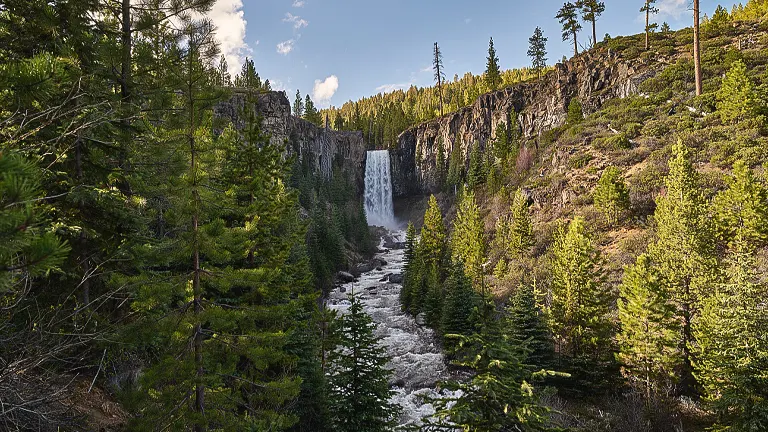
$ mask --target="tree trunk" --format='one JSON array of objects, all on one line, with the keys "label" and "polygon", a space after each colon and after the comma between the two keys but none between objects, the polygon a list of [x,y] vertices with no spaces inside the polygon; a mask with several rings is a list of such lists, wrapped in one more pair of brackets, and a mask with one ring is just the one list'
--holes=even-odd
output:
[{"label": "tree trunk", "polygon": [[702,77],[700,53],[700,36],[699,13],[700,13],[699,0],[693,0],[693,8],[694,30],[693,53],[695,69],[695,77],[696,95],[698,96],[702,94]]},{"label": "tree trunk", "polygon": [[578,54],[578,50],[577,35],[576,31],[573,31],[573,35],[574,53],[575,53],[574,56],[577,56]]},{"label": "tree trunk", "polygon": [[592,33],[593,37],[592,44],[593,48],[595,46],[597,42],[596,35],[596,18],[592,20]]},{"label": "tree trunk", "polygon": [[650,8],[648,2],[646,2],[646,14],[645,25],[646,23],[645,32],[645,50],[649,50],[649,22]]},{"label": "tree trunk", "polygon": [[122,0],[122,38],[122,52],[120,85],[122,98],[127,102],[130,98],[130,87],[129,83],[131,79],[131,49],[132,44],[131,21],[131,9],[130,0]]}]

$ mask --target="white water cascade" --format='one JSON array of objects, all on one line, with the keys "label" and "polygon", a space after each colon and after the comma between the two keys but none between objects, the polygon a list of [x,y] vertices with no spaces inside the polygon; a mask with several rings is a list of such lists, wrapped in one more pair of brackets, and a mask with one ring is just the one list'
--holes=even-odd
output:
[{"label": "white water cascade", "polygon": [[[400,281],[404,265],[404,249],[384,249],[383,239],[375,256],[382,265],[375,269],[362,274],[358,281],[345,284],[337,287],[331,292],[327,301],[328,307],[341,313],[346,313],[350,305],[348,298],[352,293],[362,301],[364,311],[373,319],[377,326],[375,334],[380,337],[391,359],[387,367],[393,372],[389,383],[395,392],[392,401],[398,404],[402,409],[399,426],[420,425],[422,418],[435,414],[434,407],[424,399],[461,394],[436,391],[437,384],[441,381],[452,378],[434,333],[431,329],[417,323],[415,319],[401,310],[399,295],[402,288]],[[405,232],[400,231],[391,233],[396,242],[404,242]],[[390,279],[399,281],[392,283]]]},{"label": "white water cascade", "polygon": [[392,196],[392,186],[390,170],[390,163],[389,152],[385,150],[367,151],[366,169],[365,172],[365,185],[364,202],[366,217],[369,225],[376,226],[382,226],[388,228],[395,228],[395,224]]}]

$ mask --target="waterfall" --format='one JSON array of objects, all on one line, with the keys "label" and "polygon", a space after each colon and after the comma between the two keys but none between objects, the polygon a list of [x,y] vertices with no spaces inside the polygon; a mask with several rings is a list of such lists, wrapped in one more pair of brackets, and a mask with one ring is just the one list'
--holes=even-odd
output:
[{"label": "waterfall", "polygon": [[392,185],[390,171],[390,163],[389,152],[385,150],[367,151],[366,169],[365,172],[365,211],[368,224],[374,226],[383,226],[389,228],[395,228],[396,223],[394,217],[392,195]]}]

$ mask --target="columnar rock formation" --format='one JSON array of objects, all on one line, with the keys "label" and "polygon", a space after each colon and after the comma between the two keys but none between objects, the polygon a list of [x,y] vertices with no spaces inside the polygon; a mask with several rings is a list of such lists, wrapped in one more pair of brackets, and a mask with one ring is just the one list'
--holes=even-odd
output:
[{"label": "columnar rock formation", "polygon": [[539,134],[565,123],[568,105],[576,97],[581,101],[585,114],[595,111],[608,99],[625,97],[637,93],[639,84],[656,72],[640,61],[626,62],[605,48],[590,51],[564,63],[559,63],[541,79],[522,83],[483,95],[472,105],[450,114],[421,124],[403,132],[399,137],[398,148],[392,154],[393,190],[396,197],[436,191],[436,167],[437,145],[443,144],[447,161],[451,151],[461,151],[466,162],[472,145],[476,143],[483,148],[495,134],[497,126],[502,122],[507,122],[512,111],[518,113],[518,127],[525,137],[537,142]]},{"label": "columnar rock formation", "polygon": [[[271,91],[258,94],[252,107],[262,118],[265,131],[271,135],[272,144],[287,143],[287,154],[307,159],[317,172],[327,179],[333,174],[334,164],[357,185],[358,191],[362,196],[364,169],[366,150],[362,132],[341,132],[319,127],[305,120],[292,115],[289,102],[284,92]],[[236,129],[242,129],[246,124],[241,114],[246,107],[246,91],[236,89],[230,99],[215,106],[214,113],[217,118],[230,120]]]}]

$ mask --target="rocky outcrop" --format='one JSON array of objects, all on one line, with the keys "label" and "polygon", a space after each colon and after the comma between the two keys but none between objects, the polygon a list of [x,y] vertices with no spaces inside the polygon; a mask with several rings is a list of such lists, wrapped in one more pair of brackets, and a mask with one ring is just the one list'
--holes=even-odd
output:
[{"label": "rocky outcrop", "polygon": [[[255,95],[250,108],[262,117],[264,130],[271,135],[271,143],[278,145],[286,144],[287,155],[296,155],[301,159],[308,160],[315,172],[329,179],[333,174],[334,165],[340,167],[338,171],[349,177],[358,187],[358,192],[362,193],[366,149],[361,132],[342,132],[319,127],[305,120],[292,115],[289,102],[284,92],[270,91]],[[214,113],[217,118],[231,121],[234,127],[239,130],[245,128],[245,120],[242,114],[246,108],[247,92],[236,89],[229,100],[218,104],[214,108]]]},{"label": "rocky outcrop", "polygon": [[394,195],[399,197],[436,191],[436,167],[437,145],[443,144],[447,161],[451,151],[460,151],[466,162],[472,145],[477,142],[483,150],[486,144],[495,134],[497,126],[502,122],[507,122],[511,113],[516,111],[518,118],[518,127],[526,138],[537,140],[541,133],[561,125],[565,122],[568,106],[575,97],[582,103],[585,114],[594,112],[608,99],[625,97],[637,93],[639,84],[656,73],[649,66],[639,61],[631,62],[623,60],[605,48],[590,51],[564,63],[558,63],[555,68],[540,79],[522,83],[483,95],[473,104],[458,111],[424,123],[407,130],[400,135],[397,149],[391,153]]}]

